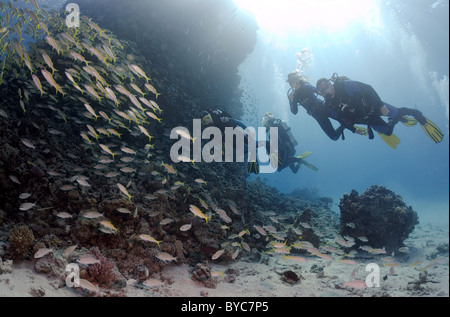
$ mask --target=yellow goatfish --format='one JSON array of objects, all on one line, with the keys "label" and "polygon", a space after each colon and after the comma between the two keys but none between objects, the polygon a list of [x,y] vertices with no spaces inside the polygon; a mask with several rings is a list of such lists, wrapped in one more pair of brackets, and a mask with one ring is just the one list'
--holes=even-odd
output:
[{"label": "yellow goatfish", "polygon": [[63,95],[64,97],[64,93],[61,88],[56,82],[52,76],[47,70],[43,69],[41,71],[44,77],[50,85],[54,87],[56,89],[56,93],[58,93],[60,91]]},{"label": "yellow goatfish", "polygon": [[141,234],[137,237],[140,237],[138,238],[144,241],[153,242],[157,244],[159,247],[159,245],[161,241],[156,240],[156,239],[149,235],[145,234]]},{"label": "yellow goatfish", "polygon": [[131,202],[131,198],[134,197],[130,195],[127,190],[122,184],[118,183],[117,184],[117,185],[122,193],[126,195]]},{"label": "yellow goatfish", "polygon": [[58,55],[62,52],[62,50],[57,43],[53,38],[47,35],[46,37],[45,35],[45,38],[49,45],[51,46],[57,51]]},{"label": "yellow goatfish", "polygon": [[95,122],[99,116],[95,113],[94,109],[88,104],[84,104],[84,105],[89,112],[90,113],[95,117]]},{"label": "yellow goatfish", "polygon": [[109,154],[113,156],[113,160],[114,159],[115,153],[112,152],[109,148],[109,147],[103,144],[99,144],[100,146],[103,150],[104,151]]},{"label": "yellow goatfish", "polygon": [[105,233],[112,233],[116,234],[118,230],[110,221],[103,220],[105,221],[100,221],[99,223],[101,227],[100,230]]},{"label": "yellow goatfish", "polygon": [[206,223],[208,223],[208,221],[210,218],[211,217],[207,217],[198,207],[194,205],[190,205],[190,211],[196,216],[205,219]]},{"label": "yellow goatfish", "polygon": [[149,139],[149,143],[153,137],[153,136],[150,135],[148,131],[147,131],[145,127],[139,125],[138,127],[142,133],[146,135]]},{"label": "yellow goatfish", "polygon": [[89,65],[89,62],[82,56],[78,53],[71,51],[69,54],[76,60],[82,61],[83,62],[87,65]]},{"label": "yellow goatfish", "polygon": [[42,56],[45,62],[52,70],[52,76],[54,73],[55,69],[53,63],[51,59],[46,53],[42,53]]},{"label": "yellow goatfish", "polygon": [[130,65],[130,69],[136,74],[139,76],[141,76],[145,78],[148,84],[149,79],[146,75],[144,71],[138,66],[133,64],[134,65]]},{"label": "yellow goatfish", "polygon": [[37,88],[41,93],[41,98],[43,94],[43,91],[41,83],[39,79],[36,75],[32,74],[32,78],[34,83]]},{"label": "yellow goatfish", "polygon": [[161,166],[165,167],[168,172],[172,174],[177,174],[177,172],[172,165],[167,164],[163,162],[162,161]]}]

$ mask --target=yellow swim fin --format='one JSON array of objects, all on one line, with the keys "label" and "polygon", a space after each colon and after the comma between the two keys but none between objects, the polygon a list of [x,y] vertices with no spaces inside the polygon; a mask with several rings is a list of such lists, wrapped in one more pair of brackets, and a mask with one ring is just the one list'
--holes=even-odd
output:
[{"label": "yellow swim fin", "polygon": [[395,134],[391,134],[391,136],[388,136],[377,131],[377,132],[382,140],[389,146],[394,149],[396,149],[398,144],[400,144],[401,141],[400,140]]},{"label": "yellow swim fin", "polygon": [[410,127],[417,125],[418,122],[419,121],[414,118],[409,116],[404,116],[400,118],[399,121],[403,123],[405,126]]},{"label": "yellow swim fin", "polygon": [[357,125],[354,125],[354,129],[355,127],[358,131],[359,130],[364,132],[360,134],[365,136],[368,135],[368,129]]},{"label": "yellow swim fin", "polygon": [[[318,168],[308,162],[301,157],[307,152],[306,152],[299,156],[296,156],[298,164],[300,165],[302,164],[311,169],[315,171],[318,171]],[[305,155],[308,156],[313,152],[308,152],[309,154]]]},{"label": "yellow swim fin", "polygon": [[438,126],[428,119],[426,119],[426,123],[422,125],[421,126],[424,131],[429,137],[432,141],[436,143],[440,143],[442,140],[444,136],[443,132],[437,127]]},{"label": "yellow swim fin", "polygon": [[304,159],[311,155],[313,153],[309,151],[305,151],[305,152],[298,156],[296,156],[297,158]]},{"label": "yellow swim fin", "polygon": [[259,163],[257,162],[248,162],[248,173],[260,174],[259,173]]}]

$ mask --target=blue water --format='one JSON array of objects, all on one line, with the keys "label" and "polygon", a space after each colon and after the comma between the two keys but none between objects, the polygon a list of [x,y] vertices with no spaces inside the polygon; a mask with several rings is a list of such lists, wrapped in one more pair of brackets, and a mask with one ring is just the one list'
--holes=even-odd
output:
[{"label": "blue water", "polygon": [[[260,176],[281,191],[288,193],[296,188],[315,187],[319,189],[319,195],[334,198],[334,208],[338,211],[339,198],[354,189],[361,193],[373,184],[382,185],[402,196],[406,204],[412,206],[423,222],[436,221],[448,223],[449,215],[449,39],[449,1],[378,1],[379,18],[378,27],[370,28],[356,22],[337,32],[323,27],[314,27],[288,31],[281,36],[272,36],[263,29],[258,31],[258,41],[254,51],[240,68],[244,86],[251,94],[244,102],[257,101],[259,118],[246,118],[250,123],[260,125],[260,120],[266,110],[287,121],[299,143],[296,149],[298,154],[307,150],[313,153],[307,160],[319,168],[317,173],[304,167],[295,175],[288,169],[272,174]],[[416,108],[438,125],[445,134],[444,141],[435,145],[419,126],[409,127],[398,124],[393,132],[402,140],[397,149],[391,149],[375,134],[375,140],[346,131],[346,140],[331,141],[314,120],[301,106],[297,115],[291,114],[286,93],[289,87],[286,82],[287,74],[299,67],[294,55],[307,47],[314,59],[304,72],[313,86],[320,77],[330,78],[334,72],[373,86],[383,100],[398,107]],[[299,11],[298,19],[304,18]]]}]

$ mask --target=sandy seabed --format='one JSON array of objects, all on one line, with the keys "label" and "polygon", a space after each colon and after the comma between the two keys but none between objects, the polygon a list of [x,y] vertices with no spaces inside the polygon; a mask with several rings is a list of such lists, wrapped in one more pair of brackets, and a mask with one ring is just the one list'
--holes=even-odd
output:
[{"label": "sandy seabed", "polygon": [[[97,296],[154,297],[286,297],[370,297],[374,296],[381,297],[449,297],[449,256],[448,252],[449,236],[448,225],[420,224],[405,242],[410,251],[395,258],[396,266],[386,266],[382,258],[387,255],[380,255],[371,259],[356,260],[356,264],[339,263],[337,259],[330,262],[317,257],[307,257],[308,263],[298,263],[280,256],[268,256],[268,260],[258,263],[247,261],[244,257],[231,264],[209,262],[211,272],[218,272],[216,288],[209,288],[191,278],[192,274],[188,264],[177,265],[175,264],[167,265],[159,275],[150,279],[149,286],[131,281],[127,282],[127,287],[119,291],[101,289]],[[13,272],[0,274],[0,297],[68,297],[89,296],[79,288],[71,288],[65,285],[61,286],[61,281],[49,279],[44,275],[35,272],[33,261],[13,265]],[[374,274],[375,270],[365,271],[368,263],[376,263],[379,268],[379,286],[377,286],[375,276],[369,280],[374,283],[373,287],[358,289],[345,286],[346,281],[365,280],[369,274]],[[301,278],[296,284],[287,283],[283,277],[286,271],[292,271]],[[442,246],[447,246],[447,251],[442,252]]]}]

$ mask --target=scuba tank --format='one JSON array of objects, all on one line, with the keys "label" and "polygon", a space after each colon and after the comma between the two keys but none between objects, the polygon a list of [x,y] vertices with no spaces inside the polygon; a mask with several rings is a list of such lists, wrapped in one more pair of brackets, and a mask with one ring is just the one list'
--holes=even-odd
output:
[{"label": "scuba tank", "polygon": [[295,148],[296,145],[298,145],[298,143],[294,137],[291,131],[291,129],[287,124],[285,121],[281,120],[280,127],[284,129],[293,148]]}]

